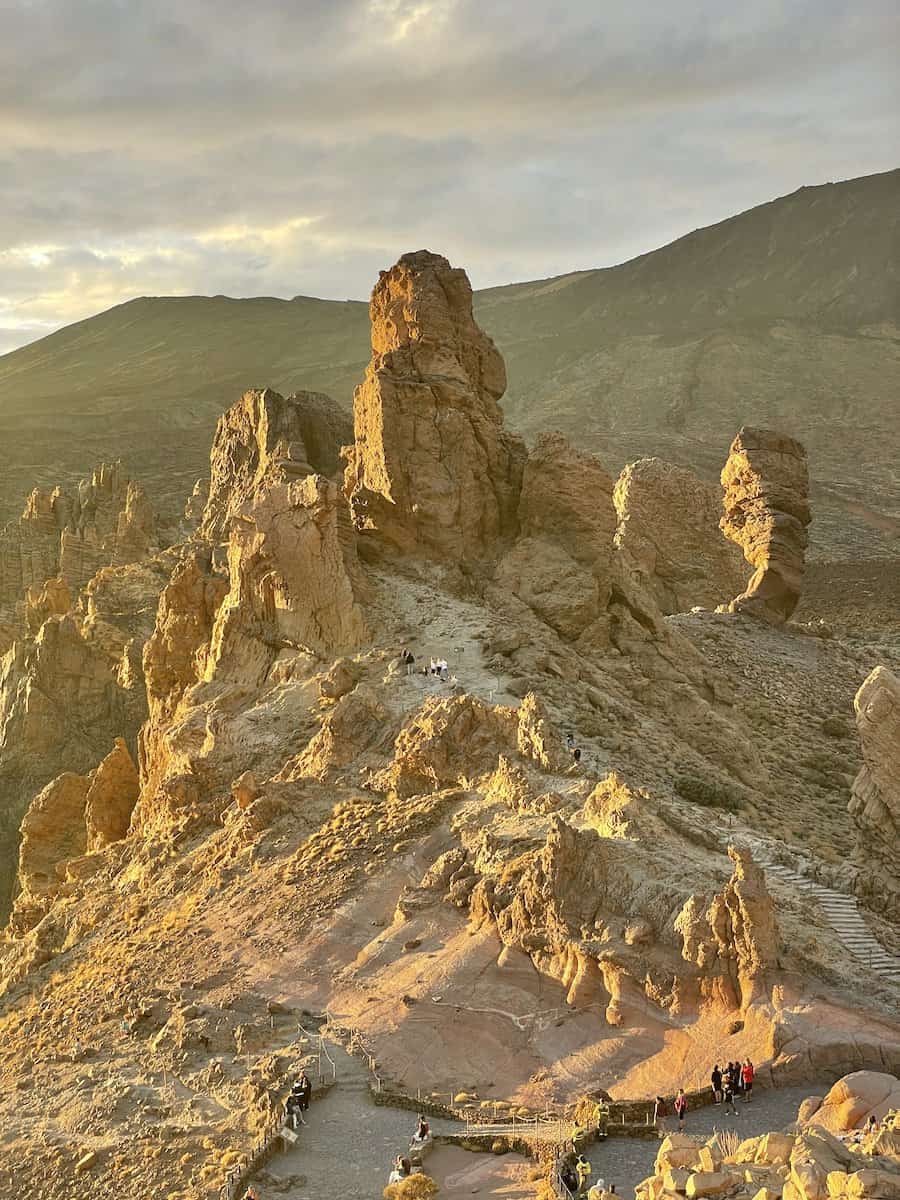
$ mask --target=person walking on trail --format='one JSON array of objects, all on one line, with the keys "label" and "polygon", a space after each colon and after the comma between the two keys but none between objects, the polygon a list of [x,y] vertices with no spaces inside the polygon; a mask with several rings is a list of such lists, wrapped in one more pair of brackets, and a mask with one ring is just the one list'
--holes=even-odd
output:
[{"label": "person walking on trail", "polygon": [[566,734],[566,747],[571,753],[575,748],[575,740],[574,735],[571,731]]},{"label": "person walking on trail", "polygon": [[734,1064],[729,1063],[726,1068],[723,1081],[725,1111],[736,1115],[735,1098],[735,1080],[736,1074],[734,1068]]},{"label": "person walking on trail", "polygon": [[723,1095],[722,1087],[723,1081],[722,1072],[718,1064],[715,1064],[711,1074],[711,1082],[714,1098],[714,1103],[718,1104],[722,1103]]},{"label": "person walking on trail", "polygon": [[579,747],[575,747],[573,751],[573,759],[576,767],[580,765],[582,753],[581,749]]},{"label": "person walking on trail", "polygon": [[674,1102],[674,1108],[679,1121],[679,1128],[682,1128],[684,1124],[684,1117],[687,1110],[687,1098],[683,1088],[680,1088]]},{"label": "person walking on trail", "polygon": [[740,1072],[745,1101],[746,1103],[750,1103],[752,1098],[751,1094],[752,1090],[755,1071],[752,1063],[750,1059],[746,1058]]},{"label": "person walking on trail", "polygon": [[303,1114],[309,1110],[312,1089],[310,1081],[304,1070],[293,1086],[291,1095],[301,1124],[306,1124]]},{"label": "person walking on trail", "polygon": [[590,1177],[592,1168],[590,1163],[583,1154],[579,1154],[576,1160],[575,1167],[577,1178],[579,1195],[585,1192]]}]

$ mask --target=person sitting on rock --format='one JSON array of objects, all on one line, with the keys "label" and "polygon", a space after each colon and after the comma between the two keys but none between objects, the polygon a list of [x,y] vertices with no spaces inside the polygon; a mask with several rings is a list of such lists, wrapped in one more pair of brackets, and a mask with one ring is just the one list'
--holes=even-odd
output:
[{"label": "person sitting on rock", "polygon": [[415,1152],[419,1152],[433,1141],[429,1124],[425,1117],[420,1115],[418,1119],[417,1127],[412,1139],[411,1146],[411,1150]]},{"label": "person sitting on rock", "polygon": [[398,1155],[395,1160],[393,1168],[388,1181],[389,1184],[400,1182],[408,1177],[411,1173],[412,1168],[409,1159]]}]

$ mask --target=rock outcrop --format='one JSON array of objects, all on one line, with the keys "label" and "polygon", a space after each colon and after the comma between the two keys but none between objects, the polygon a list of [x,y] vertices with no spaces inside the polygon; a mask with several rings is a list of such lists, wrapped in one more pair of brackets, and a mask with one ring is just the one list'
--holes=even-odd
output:
[{"label": "rock outcrop", "polygon": [[336,484],[317,474],[268,488],[240,509],[231,522],[228,546],[229,589],[217,615],[206,666],[206,678],[239,680],[246,686],[259,687],[278,653],[285,649],[304,650],[315,655],[338,655],[356,649],[366,635],[366,626],[359,600],[364,588],[347,507]]},{"label": "rock outcrop", "polygon": [[742,557],[739,548],[724,537],[719,526],[721,510],[721,490],[696,476],[692,471],[657,458],[643,458],[625,467],[616,483],[613,495],[618,520],[614,543],[638,584],[649,592],[663,613],[685,612],[696,606],[712,609],[728,600],[743,583]]},{"label": "rock outcrop", "polygon": [[[848,1143],[833,1135],[824,1125],[774,1132],[733,1142],[717,1133],[702,1145],[696,1138],[678,1132],[663,1139],[655,1163],[655,1174],[636,1186],[636,1200],[660,1200],[673,1196],[701,1197],[726,1194],[740,1200],[894,1200],[900,1193],[900,1124],[896,1115],[883,1119],[876,1134],[858,1135]],[[844,1095],[853,1088],[853,1074],[839,1081],[831,1091]],[[842,1129],[859,1129],[860,1121],[855,1119]],[[897,1085],[897,1080],[890,1076],[875,1076]]]},{"label": "rock outcrop", "polygon": [[67,864],[123,839],[128,832],[132,809],[137,799],[138,779],[134,764],[123,740],[118,738],[113,749],[92,772],[84,775],[66,771],[46,785],[32,801],[22,821],[17,883],[19,888],[11,918],[11,927],[20,935],[39,921],[65,882]]},{"label": "rock outcrop", "polygon": [[900,871],[897,860],[897,848],[900,843],[900,680],[884,666],[878,666],[870,673],[857,692],[854,704],[864,763],[852,785],[849,810],[858,830],[858,857],[864,894],[871,903],[895,916],[900,912]]},{"label": "rock outcrop", "polygon": [[0,532],[0,613],[12,614],[22,607],[28,590],[40,592],[47,580],[60,576],[73,598],[102,566],[133,563],[147,556],[156,545],[155,521],[150,503],[141,488],[124,477],[120,464],[102,464],[86,479],[81,480],[73,496],[58,487],[48,494],[35,489],[27,500],[22,516]]},{"label": "rock outcrop", "polygon": [[576,450],[558,432],[540,436],[526,459],[518,511],[520,536],[499,565],[495,579],[501,588],[516,596],[566,640],[574,640],[590,629],[591,644],[604,644],[608,639],[608,608],[612,587],[613,538],[616,520],[612,500],[613,483],[597,457]]},{"label": "rock outcrop", "polygon": [[847,1132],[860,1127],[872,1116],[879,1121],[891,1110],[900,1110],[900,1082],[895,1075],[874,1071],[858,1071],[845,1076],[832,1087],[822,1101],[808,1116],[808,1122],[837,1134]]},{"label": "rock outcrop", "polygon": [[[230,520],[250,499],[277,484],[289,483],[313,473],[334,477],[340,469],[340,449],[353,436],[349,418],[326,394],[302,392],[283,397],[271,388],[248,391],[219,418],[210,457],[210,477],[200,529],[202,536],[214,542],[226,538]],[[199,480],[186,511],[186,520],[192,520],[204,494]]]},{"label": "rock outcrop", "polygon": [[726,536],[739,545],[754,572],[744,592],[729,603],[729,611],[745,612],[779,625],[791,616],[799,600],[810,519],[808,470],[806,450],[797,440],[771,431],[744,428],[735,437],[720,479],[724,489],[722,529]]},{"label": "rock outcrop", "polygon": [[734,865],[732,877],[726,887],[707,904],[704,897],[692,896],[679,914],[675,927],[683,942],[682,953],[685,960],[692,963],[710,976],[718,969],[731,979],[742,1009],[765,997],[768,973],[777,965],[778,933],[774,903],[766,888],[764,872],[754,863],[750,851],[729,847],[728,853]]},{"label": "rock outcrop", "polygon": [[212,573],[208,555],[199,549],[186,557],[175,569],[169,582],[160,595],[155,628],[143,651],[143,670],[146,681],[149,715],[139,737],[139,761],[141,798],[132,817],[138,828],[153,810],[157,788],[164,777],[181,769],[173,764],[168,739],[186,691],[203,675],[214,621],[227,589],[225,579]]},{"label": "rock outcrop", "polygon": [[504,429],[499,402],[507,383],[502,355],[472,317],[472,290],[465,272],[451,267],[446,259],[426,250],[404,255],[392,269],[382,272],[371,298],[372,359],[354,397],[354,444],[347,452],[345,486],[358,528],[372,529],[397,548],[420,551],[452,563],[489,556],[500,538],[514,532],[525,450],[520,441]]}]

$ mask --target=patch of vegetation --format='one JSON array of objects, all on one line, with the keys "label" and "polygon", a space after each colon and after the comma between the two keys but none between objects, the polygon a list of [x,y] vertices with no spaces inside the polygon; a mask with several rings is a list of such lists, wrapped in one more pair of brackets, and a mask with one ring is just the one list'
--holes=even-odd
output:
[{"label": "patch of vegetation", "polygon": [[693,803],[730,812],[738,812],[742,806],[742,796],[736,788],[714,781],[691,775],[678,775],[675,780],[675,791],[680,797]]}]

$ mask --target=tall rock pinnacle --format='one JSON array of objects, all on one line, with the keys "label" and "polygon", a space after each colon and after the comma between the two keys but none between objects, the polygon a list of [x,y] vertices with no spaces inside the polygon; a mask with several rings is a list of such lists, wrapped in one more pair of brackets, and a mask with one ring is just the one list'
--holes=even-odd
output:
[{"label": "tall rock pinnacle", "polygon": [[724,515],[720,523],[723,533],[742,548],[746,561],[756,569],[744,592],[728,605],[731,611],[747,612],[777,625],[789,619],[799,601],[810,518],[807,454],[800,441],[768,430],[742,428],[732,443],[722,475]]},{"label": "tall rock pinnacle", "polygon": [[435,554],[450,561],[485,556],[499,537],[513,532],[525,453],[522,443],[504,429],[499,400],[506,387],[505,367],[498,349],[472,318],[472,290],[464,270],[452,268],[445,258],[424,250],[404,255],[392,269],[381,273],[370,303],[372,358],[354,398],[354,445],[349,449],[345,485],[357,527],[375,530],[399,548]]}]

